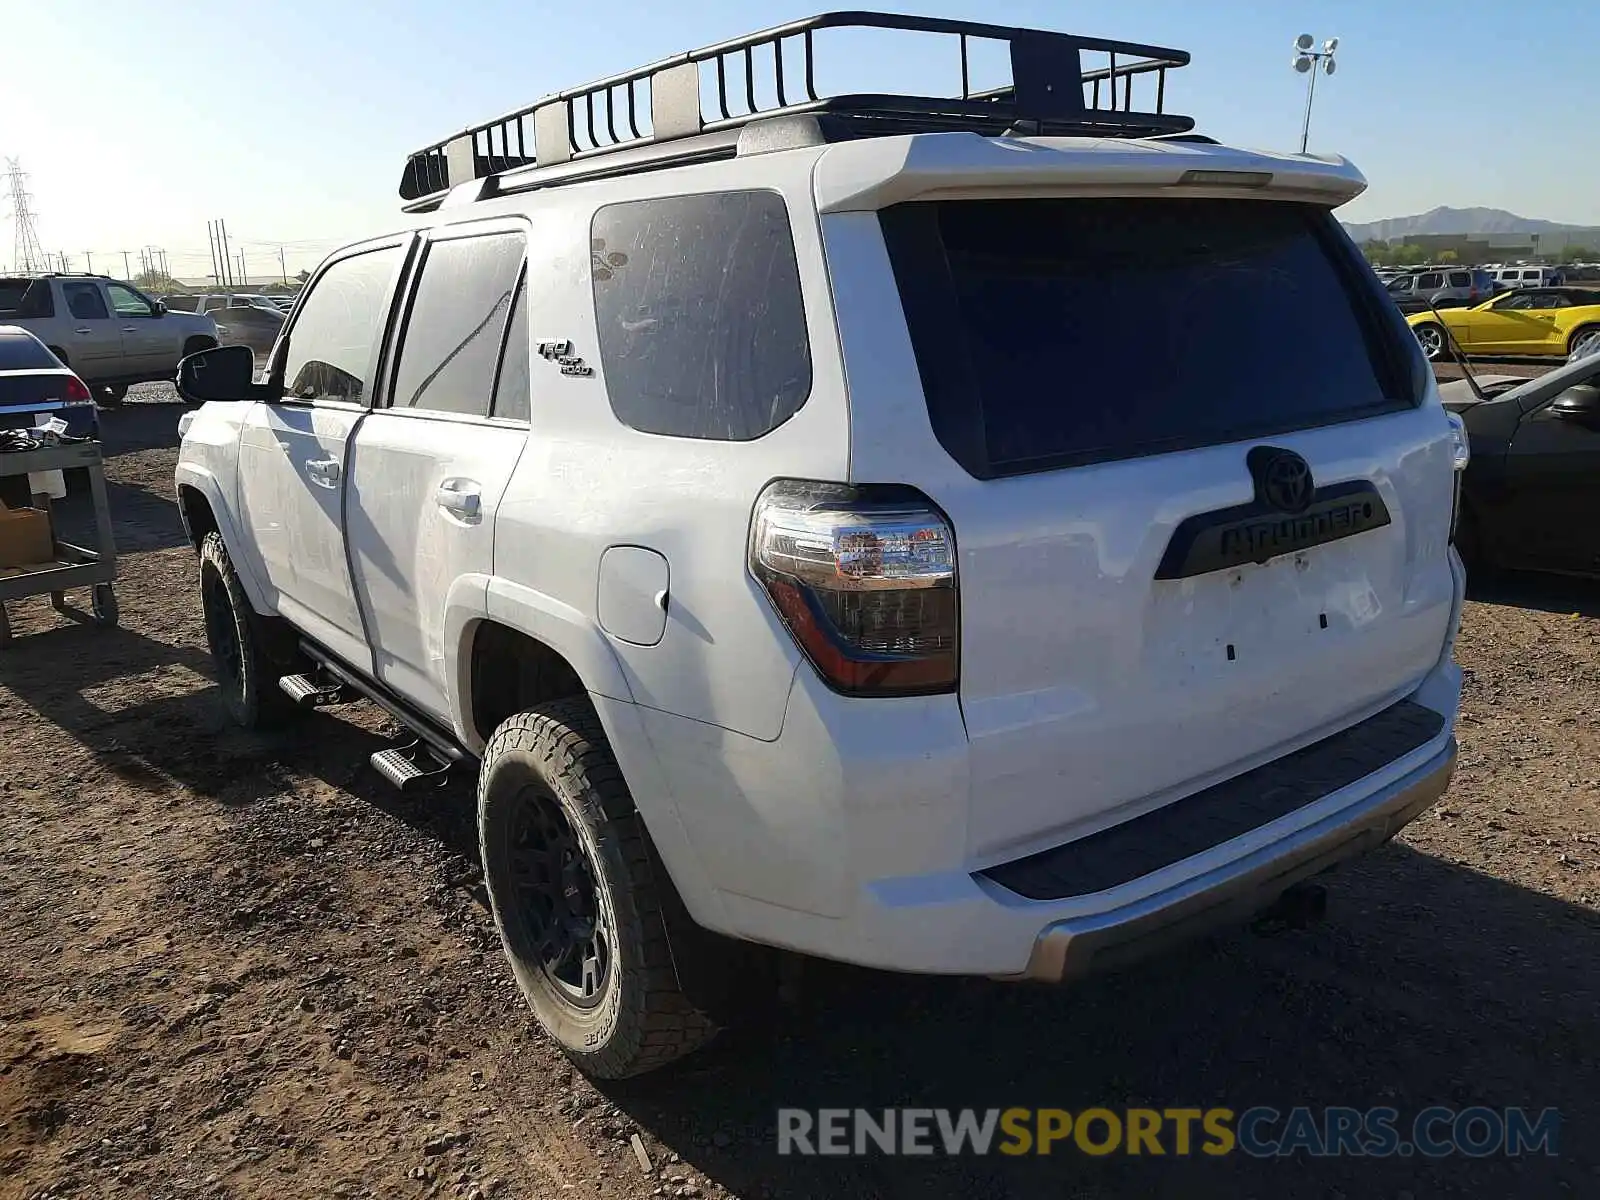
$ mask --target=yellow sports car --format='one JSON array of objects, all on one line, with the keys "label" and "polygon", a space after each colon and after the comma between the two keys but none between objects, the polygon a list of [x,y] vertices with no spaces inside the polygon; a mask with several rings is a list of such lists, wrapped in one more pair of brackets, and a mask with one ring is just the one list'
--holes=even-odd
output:
[{"label": "yellow sports car", "polygon": [[1476,306],[1419,312],[1406,318],[1429,360],[1448,357],[1441,321],[1467,355],[1580,355],[1593,351],[1600,340],[1600,291],[1569,287],[1510,290]]}]

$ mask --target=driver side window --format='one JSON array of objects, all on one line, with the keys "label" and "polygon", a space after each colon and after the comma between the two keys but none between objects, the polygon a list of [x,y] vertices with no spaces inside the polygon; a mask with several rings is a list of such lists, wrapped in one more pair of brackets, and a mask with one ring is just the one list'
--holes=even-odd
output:
[{"label": "driver side window", "polygon": [[283,401],[313,403],[330,401],[368,403],[368,375],[405,250],[400,245],[358,253],[330,264],[302,300],[293,327],[289,330],[282,368]]},{"label": "driver side window", "polygon": [[124,284],[108,282],[106,288],[115,311],[119,316],[142,317],[151,317],[156,315],[154,305],[142,295]]}]

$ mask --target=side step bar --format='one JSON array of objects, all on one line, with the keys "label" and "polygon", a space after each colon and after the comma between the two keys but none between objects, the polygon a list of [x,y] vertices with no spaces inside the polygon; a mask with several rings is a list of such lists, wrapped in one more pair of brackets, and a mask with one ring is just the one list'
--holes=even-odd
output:
[{"label": "side step bar", "polygon": [[280,689],[299,707],[321,707],[343,703],[352,698],[339,682],[324,682],[306,674],[297,674],[280,677],[279,682]]},{"label": "side step bar", "polygon": [[402,792],[416,792],[430,786],[441,786],[446,782],[453,764],[436,756],[419,738],[403,745],[376,752],[370,756],[370,764],[384,778]]},{"label": "side step bar", "polygon": [[[452,736],[427,717],[377,683],[351,669],[314,643],[302,638],[299,648],[317,664],[317,678],[290,675],[279,683],[293,697],[309,686],[311,694],[339,693],[342,699],[354,698],[349,692],[372,701],[409,729],[413,740],[372,754],[370,764],[383,778],[404,792],[444,783],[453,765],[471,758]],[[308,700],[301,703],[332,703],[337,701]]]}]

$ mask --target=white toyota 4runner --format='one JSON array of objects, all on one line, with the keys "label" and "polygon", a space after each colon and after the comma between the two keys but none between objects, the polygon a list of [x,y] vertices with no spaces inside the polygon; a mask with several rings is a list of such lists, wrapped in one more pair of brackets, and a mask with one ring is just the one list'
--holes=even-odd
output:
[{"label": "white toyota 4runner", "polygon": [[[395,784],[414,788],[474,768],[486,885],[513,970],[544,1028],[589,1073],[614,1077],[657,1067],[705,1042],[771,946],[899,971],[1059,981],[1270,906],[1337,860],[1382,843],[1436,799],[1451,777],[1460,674],[1452,659],[1465,575],[1450,542],[1463,445],[1411,334],[1331,213],[1365,186],[1345,160],[1225,149],[1162,108],[1175,50],[959,22],[842,13],[763,32],[552,98],[412,155],[401,183],[410,225],[332,255],[312,277],[260,381],[238,346],[187,358],[179,384],[191,401],[176,478],[224,701],[245,726],[361,696],[388,708],[416,737],[372,759]],[[809,59],[843,25],[947,34],[964,67],[953,96],[817,95]],[[975,92],[964,56],[982,38],[1009,46],[1013,83]]]}]

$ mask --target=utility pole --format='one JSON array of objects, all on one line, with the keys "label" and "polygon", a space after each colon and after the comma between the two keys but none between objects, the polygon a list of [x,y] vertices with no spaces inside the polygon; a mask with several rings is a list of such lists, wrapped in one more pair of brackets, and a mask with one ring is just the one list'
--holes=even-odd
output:
[{"label": "utility pole", "polygon": [[86,265],[86,273],[93,274],[92,252],[87,250],[85,251]]},{"label": "utility pole", "polygon": [[1336,66],[1334,55],[1339,43],[1338,37],[1326,39],[1320,51],[1311,50],[1315,39],[1309,34],[1300,34],[1294,42],[1295,56],[1291,63],[1297,72],[1308,75],[1308,89],[1303,121],[1300,153],[1305,154],[1307,149],[1316,75],[1319,69],[1330,76],[1335,72]]},{"label": "utility pole", "polygon": [[231,289],[234,282],[232,274],[232,261],[228,243],[225,220],[219,219],[218,224],[222,263],[226,276],[226,286]]},{"label": "utility pole", "polygon": [[124,259],[124,277],[127,278],[131,277],[131,267],[129,261],[129,250],[120,251]]},{"label": "utility pole", "polygon": [[68,257],[65,252],[59,252],[59,256],[61,267],[62,274],[70,273],[70,262]]},{"label": "utility pole", "polygon": [[245,250],[241,247],[238,252],[240,272],[241,286],[248,286],[248,276],[245,259]]},{"label": "utility pole", "polygon": [[280,266],[280,270],[283,284],[287,286],[287,277],[284,252],[284,248],[281,244],[278,248],[279,252]]}]

